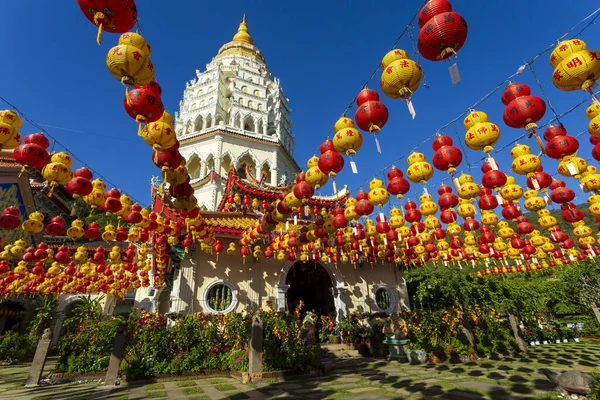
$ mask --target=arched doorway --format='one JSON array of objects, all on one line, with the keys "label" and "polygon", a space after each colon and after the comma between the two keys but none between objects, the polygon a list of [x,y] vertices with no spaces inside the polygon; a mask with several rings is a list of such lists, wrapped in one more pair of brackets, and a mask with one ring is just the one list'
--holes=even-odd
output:
[{"label": "arched doorway", "polygon": [[304,311],[312,310],[318,315],[326,315],[336,311],[333,293],[333,284],[330,275],[324,267],[317,263],[310,262],[306,263],[300,262],[296,262],[292,266],[287,274],[285,284],[289,286],[287,293],[287,308],[291,311],[295,310],[301,299],[304,303]]},{"label": "arched doorway", "polygon": [[22,304],[18,302],[8,300],[0,303],[0,334],[9,330],[22,331],[24,327],[23,324],[26,311],[26,307]]}]

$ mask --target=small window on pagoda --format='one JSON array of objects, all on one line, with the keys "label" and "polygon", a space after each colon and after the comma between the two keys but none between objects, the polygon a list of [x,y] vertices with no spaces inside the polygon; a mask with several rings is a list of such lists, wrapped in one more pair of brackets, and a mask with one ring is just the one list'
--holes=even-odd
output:
[{"label": "small window on pagoda", "polygon": [[254,96],[258,96],[256,97],[260,96],[260,94],[259,90],[255,90],[254,92]]},{"label": "small window on pagoda", "polygon": [[203,89],[200,89],[197,94],[197,96],[201,96],[203,93]]},{"label": "small window on pagoda", "polygon": [[227,281],[219,280],[211,283],[205,291],[204,302],[206,308],[210,312],[222,314],[231,312],[236,308],[238,300],[237,297],[237,290],[233,284]]},{"label": "small window on pagoda", "polygon": [[202,100],[200,103],[200,107],[204,107],[205,105],[205,100]]},{"label": "small window on pagoda", "polygon": [[260,102],[257,107],[258,110],[261,111],[263,110],[263,106]]},{"label": "small window on pagoda", "polygon": [[253,108],[254,106],[253,101],[251,100],[248,101],[248,106],[249,108]]},{"label": "small window on pagoda", "polygon": [[243,85],[242,90],[244,93],[248,93],[248,89],[245,85],[244,87]]},{"label": "small window on pagoda", "polygon": [[244,101],[241,97],[239,100],[239,104],[242,105],[244,105]]}]

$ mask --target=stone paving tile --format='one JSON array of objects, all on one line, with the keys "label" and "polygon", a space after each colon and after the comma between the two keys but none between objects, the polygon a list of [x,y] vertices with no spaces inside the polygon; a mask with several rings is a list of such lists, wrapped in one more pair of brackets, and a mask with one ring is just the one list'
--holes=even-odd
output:
[{"label": "stone paving tile", "polygon": [[353,393],[360,393],[375,390],[377,390],[377,388],[373,387],[363,387],[361,388],[357,388],[348,390],[348,392]]},{"label": "stone paving tile", "polygon": [[339,383],[341,384],[337,384],[325,386],[329,389],[336,389],[334,390],[349,388],[358,386],[357,385],[357,383]]}]

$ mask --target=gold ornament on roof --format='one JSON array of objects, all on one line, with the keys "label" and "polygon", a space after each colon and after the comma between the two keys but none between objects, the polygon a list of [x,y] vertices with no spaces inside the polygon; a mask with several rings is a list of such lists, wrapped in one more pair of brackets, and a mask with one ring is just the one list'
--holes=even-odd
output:
[{"label": "gold ornament on roof", "polygon": [[237,33],[233,36],[233,41],[238,41],[245,42],[251,44],[253,44],[253,40],[248,31],[248,28],[246,22],[246,18],[245,13],[243,17],[243,18],[238,28],[238,29]]}]

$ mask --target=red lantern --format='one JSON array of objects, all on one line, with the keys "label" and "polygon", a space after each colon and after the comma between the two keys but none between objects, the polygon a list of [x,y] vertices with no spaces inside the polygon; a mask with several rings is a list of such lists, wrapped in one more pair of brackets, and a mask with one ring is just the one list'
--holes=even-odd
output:
[{"label": "red lantern", "polygon": [[182,164],[183,158],[177,148],[179,144],[177,141],[177,145],[171,148],[167,149],[158,149],[154,150],[153,154],[152,159],[155,165],[159,168],[166,167],[172,169],[176,168]]},{"label": "red lantern", "polygon": [[7,229],[15,229],[21,225],[20,212],[18,208],[14,207],[8,207],[4,209],[3,214],[0,218],[0,228]]},{"label": "red lantern", "polygon": [[320,170],[324,173],[334,176],[342,170],[344,166],[344,160],[342,156],[337,151],[333,150],[327,150],[319,157],[318,166]]},{"label": "red lantern", "polygon": [[511,83],[505,90],[502,96],[502,102],[506,107],[503,116],[504,121],[507,126],[514,128],[523,128],[528,131],[530,137],[534,135],[541,151],[544,152],[544,147],[542,142],[536,131],[537,127],[537,122],[542,119],[546,111],[546,104],[542,99],[536,96],[531,96],[531,90],[526,84]]},{"label": "red lantern", "polygon": [[403,171],[398,168],[394,166],[392,166],[392,168],[388,171],[387,176],[388,180],[391,180],[397,177],[403,178]]},{"label": "red lantern", "polygon": [[361,130],[373,133],[377,133],[387,122],[389,113],[385,105],[379,101],[379,95],[374,90],[368,89],[363,89],[356,98],[358,108],[355,114],[355,120],[356,124]]},{"label": "red lantern", "polygon": [[544,135],[544,139],[547,141],[557,136],[566,136],[567,132],[563,125],[551,125],[545,130]]},{"label": "red lantern", "polygon": [[446,192],[442,194],[441,194],[439,198],[438,199],[438,203],[441,209],[444,210],[456,207],[458,204],[459,200],[457,195],[451,192]]},{"label": "red lantern", "polygon": [[579,148],[579,143],[577,139],[571,136],[564,135],[566,136],[556,136],[549,140],[546,146],[546,154],[551,158],[559,160],[567,156],[574,154]]},{"label": "red lantern", "polygon": [[418,52],[425,58],[432,61],[436,61],[445,59],[456,53],[463,45],[466,40],[468,32],[468,27],[466,22],[462,16],[452,11],[452,7],[449,1],[445,0],[429,0],[421,10],[418,18],[420,30],[418,37]]},{"label": "red lantern", "polygon": [[335,150],[335,148],[332,140],[327,140],[321,144],[320,149],[320,153],[322,154],[329,150]]},{"label": "red lantern", "polygon": [[456,147],[452,145],[453,143],[452,139],[448,136],[442,135],[441,134],[436,136],[432,144],[433,150],[435,150],[432,161],[434,166],[439,170],[446,171],[453,173],[463,160],[462,152]]},{"label": "red lantern", "polygon": [[302,180],[302,181],[298,182],[294,185],[293,192],[295,197],[299,199],[306,200],[307,200],[313,196],[314,192],[314,188],[311,187],[306,181]]},{"label": "red lantern", "polygon": [[505,185],[507,181],[507,178],[505,173],[499,170],[491,170],[483,174],[482,179],[482,184],[485,188],[492,189],[497,189]]},{"label": "red lantern", "polygon": [[[18,146],[13,150],[13,154],[15,161],[23,166],[23,170],[33,167],[41,170],[45,166],[50,162],[50,157],[46,149],[49,145],[47,139],[41,134],[32,134],[25,137],[25,143]],[[40,141],[43,145],[39,145]],[[40,136],[43,140],[39,138]]]},{"label": "red lantern", "polygon": [[[549,187],[552,182],[552,176],[544,171],[541,167],[538,171],[534,172],[532,176],[528,176],[526,182],[527,186],[531,189],[536,190],[541,190],[545,191]],[[537,183],[537,188],[536,186]]]},{"label": "red lantern", "polygon": [[98,27],[97,40],[99,45],[101,41],[102,30],[113,33],[123,33],[132,29],[137,21],[137,9],[134,0],[78,0],[79,5],[86,18]]},{"label": "red lantern", "polygon": [[370,203],[368,199],[362,199],[358,201],[357,202],[354,207],[355,211],[358,215],[364,216],[369,215],[373,212],[374,208],[373,204]]},{"label": "red lantern", "polygon": [[156,121],[162,117],[164,111],[164,107],[160,95],[162,91],[157,82],[153,80],[151,83],[143,86],[137,86],[132,90],[128,91],[124,100],[124,106],[127,113],[139,123],[148,123]]}]

